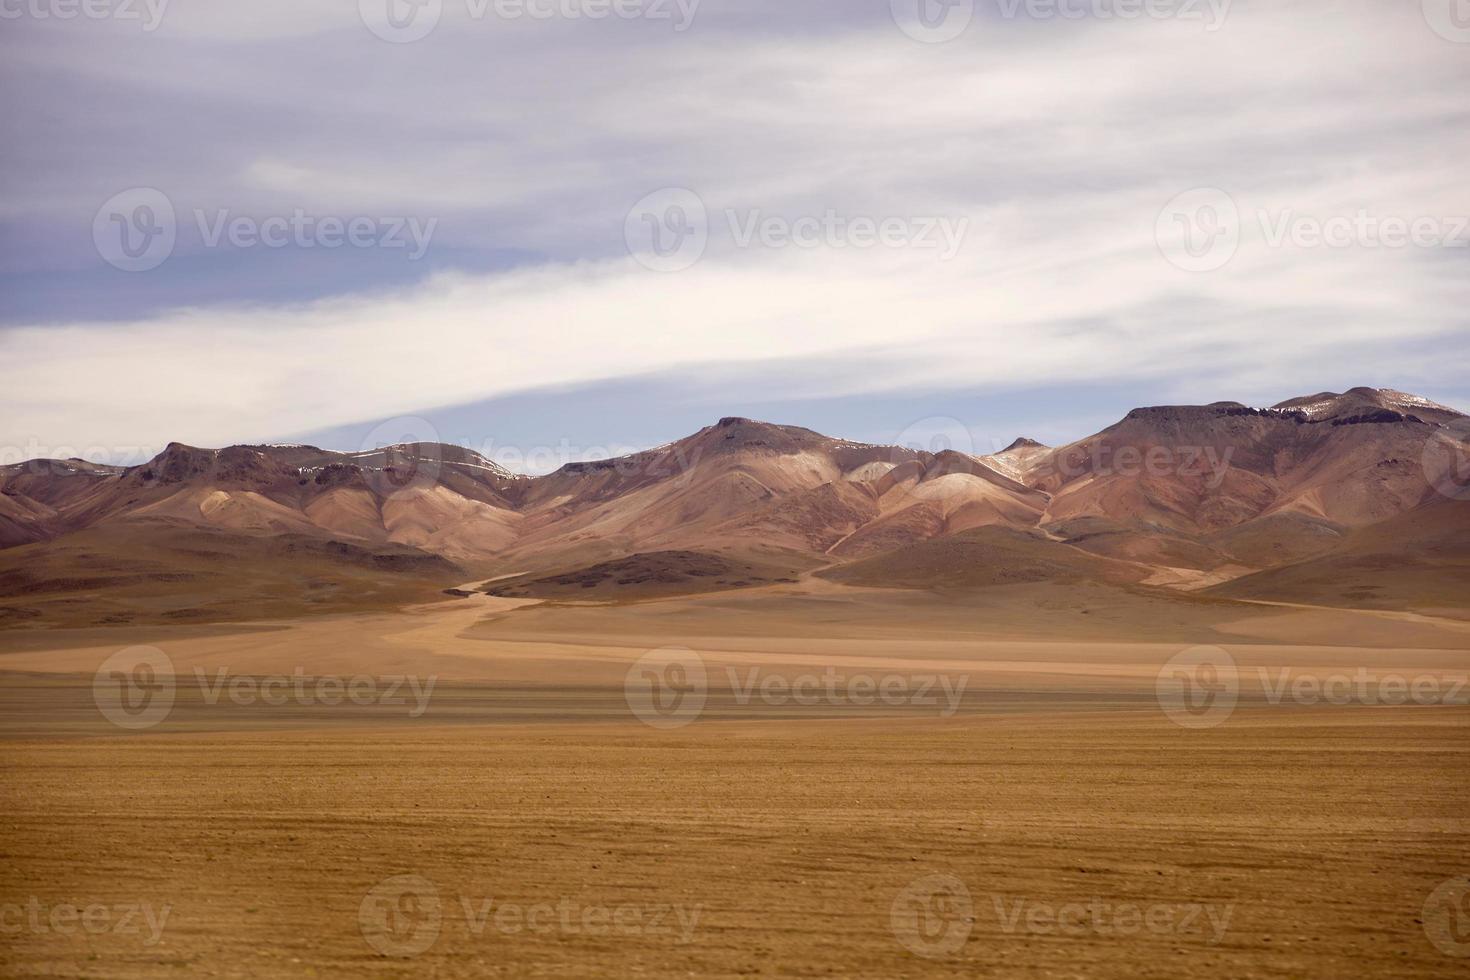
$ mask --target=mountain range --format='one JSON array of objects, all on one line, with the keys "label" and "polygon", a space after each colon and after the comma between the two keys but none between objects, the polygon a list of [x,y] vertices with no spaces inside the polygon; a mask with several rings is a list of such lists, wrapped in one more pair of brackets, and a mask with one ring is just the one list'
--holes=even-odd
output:
[{"label": "mountain range", "polygon": [[143,466],[113,467],[80,460],[35,460],[0,468],[0,624],[35,625],[202,621],[353,608],[429,594],[473,579],[495,594],[605,600],[764,587],[796,587],[812,578],[857,587],[963,590],[1037,581],[1100,583],[1121,589],[1162,590],[1199,597],[1432,610],[1452,607],[1470,582],[1470,502],[1462,469],[1470,451],[1470,418],[1452,408],[1390,389],[1357,388],[1290,399],[1267,409],[1235,403],[1140,408],[1093,436],[1056,448],[1023,438],[994,455],[861,444],[795,427],[729,417],[669,445],[616,459],[570,464],[539,478],[514,474],[468,448],[421,442],[348,453],[297,445],[201,449],[174,443]]}]

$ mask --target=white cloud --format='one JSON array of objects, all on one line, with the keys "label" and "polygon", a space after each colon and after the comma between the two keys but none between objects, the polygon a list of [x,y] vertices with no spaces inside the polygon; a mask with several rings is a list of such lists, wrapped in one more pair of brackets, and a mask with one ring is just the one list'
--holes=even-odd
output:
[{"label": "white cloud", "polygon": [[[250,308],[217,304],[125,321],[12,329],[0,335],[0,356],[12,369],[0,395],[1,440],[120,446],[172,438],[211,445],[421,410],[524,389],[735,361],[871,357],[871,370],[808,377],[810,393],[1143,377],[1262,391],[1290,390],[1303,365],[1339,359],[1366,381],[1384,371],[1447,379],[1464,370],[1470,250],[1269,247],[1256,212],[1325,218],[1362,211],[1399,217],[1470,215],[1462,168],[1470,153],[1464,94],[1470,51],[1437,38],[1412,9],[1306,3],[1269,11],[1239,10],[1213,35],[1179,22],[991,24],[949,46],[918,45],[893,30],[842,31],[795,39],[640,35],[616,45],[558,32],[554,45],[523,29],[504,36],[479,23],[405,47],[328,35],[315,62],[259,68],[260,44],[216,49],[176,40],[159,65],[216,59],[218,68],[190,79],[196,96],[235,102],[241,119],[294,111],[321,120],[321,132],[274,140],[271,122],[250,122],[195,150],[216,165],[160,154],[152,162],[179,205],[267,213],[304,205],[319,214],[415,214],[442,219],[435,246],[513,248],[549,258],[508,272],[438,275],[416,286],[303,303],[271,302],[269,282]],[[967,216],[967,246],[949,263],[921,250],[735,249],[724,232],[724,208],[778,215]],[[620,254],[625,209],[649,190],[672,183],[697,189],[716,224],[705,260],[679,274],[653,274]],[[1217,273],[1184,273],[1161,258],[1153,234],[1160,207],[1196,185],[1227,188],[1246,217],[1239,254]],[[28,171],[3,201],[8,214],[95,209],[96,170],[79,179]],[[78,65],[58,53],[51,67],[121,78],[126,59]],[[557,71],[545,59],[560,44],[586,60]]]}]

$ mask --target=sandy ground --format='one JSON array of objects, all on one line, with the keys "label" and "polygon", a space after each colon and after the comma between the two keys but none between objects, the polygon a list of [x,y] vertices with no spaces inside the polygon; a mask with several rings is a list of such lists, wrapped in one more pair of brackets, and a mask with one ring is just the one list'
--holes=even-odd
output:
[{"label": "sandy ground", "polygon": [[[476,597],[395,612],[251,626],[0,634],[0,975],[29,977],[700,976],[1230,977],[1463,977],[1470,945],[1470,708],[1455,704],[1271,703],[1272,678],[1368,671],[1449,685],[1470,667],[1464,633],[1452,623],[1303,608],[1215,607],[1171,642],[1142,627],[1138,643],[1103,619],[1090,640],[1065,623],[1048,636],[1009,635],[975,607],[837,590],[817,595],[728,596],[617,607],[534,605]],[[107,658],[138,643],[164,650],[175,672],[172,706],[158,725],[123,732],[101,713],[92,673]],[[1157,676],[1170,657],[1212,640],[1240,666],[1239,703],[1209,728],[1176,725],[1159,702]],[[670,646],[696,651],[710,679],[703,713],[642,721],[625,683],[643,655]],[[958,697],[875,699],[740,696],[751,675],[789,681],[830,671],[840,678],[948,679]],[[367,675],[380,685],[362,705],[295,699],[266,703],[261,679]],[[435,682],[421,714],[409,687],[390,705],[374,698],[398,674]],[[209,695],[220,672],[245,681],[241,697]]]}]

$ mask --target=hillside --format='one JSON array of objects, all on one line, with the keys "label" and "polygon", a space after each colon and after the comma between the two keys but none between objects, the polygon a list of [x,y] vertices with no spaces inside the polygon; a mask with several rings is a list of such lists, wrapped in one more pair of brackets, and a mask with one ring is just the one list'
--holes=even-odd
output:
[{"label": "hillside", "polygon": [[[1081,581],[1328,604],[1370,602],[1389,609],[1444,604],[1461,581],[1467,509],[1455,466],[1470,456],[1465,415],[1417,396],[1382,388],[1301,396],[1261,409],[1233,402],[1134,409],[1098,434],[1055,448],[1021,437],[1004,451],[984,457],[851,442],[801,428],[730,417],[666,446],[615,459],[569,464],[544,477],[517,476],[462,446],[419,443],[342,453],[302,445],[203,449],[174,443],[144,465],[125,468],[44,459],[0,468],[0,599],[11,622],[49,622],[58,608],[104,622],[121,596],[215,595],[213,612],[170,607],[170,615],[227,615],[257,594],[269,608],[327,608],[353,590],[381,597],[476,579],[503,579],[517,595],[623,599],[780,583],[814,571],[834,582],[909,588],[978,588],[1015,581]],[[204,554],[226,556],[228,571],[194,560]]]}]

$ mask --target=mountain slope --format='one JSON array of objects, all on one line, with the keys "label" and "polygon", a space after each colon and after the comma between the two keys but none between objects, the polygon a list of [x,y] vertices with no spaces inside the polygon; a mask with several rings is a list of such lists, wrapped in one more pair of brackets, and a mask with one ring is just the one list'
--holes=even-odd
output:
[{"label": "mountain slope", "polygon": [[[821,568],[831,580],[953,588],[1044,578],[1197,590],[1219,596],[1310,595],[1345,602],[1368,593],[1402,605],[1416,595],[1440,596],[1427,585],[1438,567],[1455,583],[1466,507],[1453,466],[1470,457],[1470,418],[1402,391],[1358,388],[1294,398],[1265,409],[1234,403],[1138,408],[1096,435],[1054,449],[1024,438],[987,457],[850,442],[805,429],[731,417],[669,445],[615,459],[569,464],[543,477],[517,476],[463,447],[422,443],[339,453],[308,446],[237,446],[215,450],[172,444],[145,465],[125,468],[46,460],[0,467],[0,593],[36,594],[30,567],[46,567],[45,581],[94,581],[88,563],[125,567],[134,553],[165,555],[203,534],[241,555],[236,578],[280,585],[279,568],[250,565],[298,561],[316,568],[413,565],[416,580],[446,584],[499,576],[555,593],[592,586],[598,597],[616,597],[622,584],[660,591],[777,581]],[[1331,572],[1336,559],[1399,576],[1406,586],[1372,592]],[[137,572],[166,592],[169,557]],[[1437,527],[1444,528],[1450,554],[1430,546]]]}]

